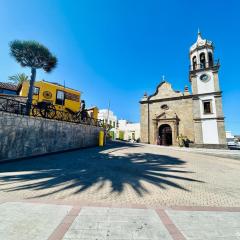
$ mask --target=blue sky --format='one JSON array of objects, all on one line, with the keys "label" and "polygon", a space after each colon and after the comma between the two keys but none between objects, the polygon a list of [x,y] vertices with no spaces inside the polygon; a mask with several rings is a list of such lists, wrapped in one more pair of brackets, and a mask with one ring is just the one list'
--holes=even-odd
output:
[{"label": "blue sky", "polygon": [[37,74],[37,78],[61,83],[65,81],[65,85],[83,91],[82,98],[86,100],[87,105],[96,105],[100,108],[106,108],[110,99],[112,111],[120,118],[125,118],[131,121],[139,121],[139,101],[146,90],[149,94],[153,93],[163,74],[167,81],[171,82],[174,90],[183,90],[185,85],[189,85],[188,75],[189,57],[189,46],[195,42],[198,26],[201,30],[203,37],[213,41],[216,47],[215,56],[219,57],[221,62],[220,75],[220,84],[223,91],[223,105],[226,118],[226,129],[231,130],[236,134],[240,134],[240,114],[239,107],[240,91],[239,76],[240,36],[239,27],[240,17],[239,13],[240,5],[239,1],[207,0],[198,1],[176,0],[163,1],[159,0],[113,0],[24,0],[19,1],[9,0],[0,0],[0,65],[1,81],[7,81],[8,76],[20,72],[30,73],[29,69],[22,69],[9,55],[9,42],[14,39],[27,40],[36,40],[47,46],[58,58],[59,63],[56,69],[51,73],[47,74],[40,70]]}]

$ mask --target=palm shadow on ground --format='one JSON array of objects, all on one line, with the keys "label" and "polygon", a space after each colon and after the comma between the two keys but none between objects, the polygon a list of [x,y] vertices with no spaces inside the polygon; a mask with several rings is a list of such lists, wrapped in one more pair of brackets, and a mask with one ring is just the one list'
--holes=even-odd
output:
[{"label": "palm shadow on ground", "polygon": [[[190,191],[175,181],[180,180],[188,182],[201,182],[192,178],[185,176],[193,172],[184,170],[186,162],[177,158],[164,155],[160,155],[149,153],[132,153],[115,155],[112,153],[124,148],[135,148],[139,145],[114,143],[102,148],[93,148],[34,158],[15,162],[0,164],[0,191],[8,192],[26,190],[30,190],[35,191],[49,189],[46,193],[35,194],[35,197],[43,197],[55,194],[68,189],[73,189],[75,194],[82,192],[97,184],[99,185],[96,191],[101,191],[105,184],[110,182],[111,186],[110,192],[120,193],[124,190],[124,186],[127,184],[141,197],[144,193],[148,193],[148,189],[143,186],[142,181],[150,183],[160,188],[165,189],[169,187],[180,189],[184,191]],[[12,186],[12,183],[17,183],[17,185]]]}]

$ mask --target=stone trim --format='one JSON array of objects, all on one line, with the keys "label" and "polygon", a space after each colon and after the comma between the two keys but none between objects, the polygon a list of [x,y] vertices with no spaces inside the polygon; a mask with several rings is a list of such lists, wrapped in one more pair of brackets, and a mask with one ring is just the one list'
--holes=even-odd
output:
[{"label": "stone trim", "polygon": [[203,120],[217,120],[224,121],[225,117],[214,117],[210,118],[196,118],[192,120],[196,121],[200,121],[199,122]]},{"label": "stone trim", "polygon": [[215,91],[217,92],[204,93],[191,95],[193,96],[193,100],[198,100],[199,98],[197,97],[202,96],[214,95],[214,97],[221,97],[222,95],[222,91]]},{"label": "stone trim", "polygon": [[[153,138],[154,141],[156,140],[156,136],[158,136],[159,127],[162,125],[166,124],[170,126],[172,131],[172,146],[176,146],[178,145],[177,140],[177,136],[178,138],[179,131],[178,126],[179,128],[179,121],[181,121],[177,118],[170,118],[166,119],[153,119],[154,125],[154,134]],[[155,142],[153,142],[151,143],[155,144]]]},{"label": "stone trim", "polygon": [[136,203],[138,204],[130,203],[120,203],[122,204],[114,203],[106,203],[92,202],[85,200],[80,200],[52,199],[45,199],[41,198],[43,199],[20,199],[22,200],[11,199],[5,200],[4,203],[9,202],[17,202],[15,201],[26,203],[24,202],[31,203],[56,204],[57,205],[69,205],[80,210],[84,207],[103,207],[124,208],[132,208],[147,209],[149,208],[157,210],[168,210],[170,209],[178,211],[208,211],[229,212],[240,212],[240,207],[228,207],[206,206],[189,206],[179,205],[171,206],[167,207],[162,205],[156,204],[152,205],[144,204]]},{"label": "stone trim", "polygon": [[192,98],[192,95],[188,95],[184,96],[185,95],[177,97],[165,98],[159,99],[149,100],[139,101],[140,104],[148,103],[149,101],[149,103],[160,102],[169,101],[181,99]]},{"label": "stone trim", "polygon": [[190,70],[190,74],[194,74],[198,72],[200,72],[206,70],[212,69],[214,71],[218,71],[220,67],[220,64],[214,66],[203,68],[205,69],[200,69]]},{"label": "stone trim", "polygon": [[[154,94],[149,95],[147,99],[148,99],[149,102],[149,100],[152,101],[149,99],[157,95],[158,93],[159,88],[164,84],[166,84],[164,83],[171,84],[166,81],[163,81],[159,84],[158,84],[154,93]],[[181,93],[182,92],[172,89],[173,92],[177,93]]]},{"label": "stone trim", "polygon": [[160,119],[162,118],[158,118],[154,119],[151,120],[155,121],[179,121],[179,118],[166,118]]},{"label": "stone trim", "polygon": [[221,98],[223,96],[221,95],[216,95],[213,97],[217,98]]},{"label": "stone trim", "polygon": [[227,144],[201,144],[191,143],[190,142],[189,147],[196,148],[201,148],[216,149],[228,149],[228,148]]},{"label": "stone trim", "polygon": [[186,238],[184,236],[174,223],[168,215],[163,209],[157,209],[156,211],[160,219],[165,226],[171,236],[173,240],[186,240]]},{"label": "stone trim", "polygon": [[217,120],[218,136],[219,140],[219,144],[223,144],[226,145],[227,143],[226,134],[224,121],[222,120]]},{"label": "stone trim", "polygon": [[73,206],[73,207],[54,231],[48,239],[49,240],[59,240],[63,239],[64,236],[69,229],[72,224],[80,212],[81,211],[81,207],[79,207]]},{"label": "stone trim", "polygon": [[201,120],[196,120],[198,121],[194,121],[194,133],[195,137],[194,142],[199,144],[203,144],[203,138],[202,125]]},{"label": "stone trim", "polygon": [[217,96],[221,96],[222,92],[223,91],[218,91],[216,92],[205,93],[199,94],[185,95],[177,97],[164,98],[160,99],[156,99],[152,100],[148,99],[148,100],[139,101],[140,104],[150,103],[161,102],[168,101],[172,101],[176,100],[192,98],[194,100],[195,100],[199,99],[195,97],[201,96],[212,95]]}]

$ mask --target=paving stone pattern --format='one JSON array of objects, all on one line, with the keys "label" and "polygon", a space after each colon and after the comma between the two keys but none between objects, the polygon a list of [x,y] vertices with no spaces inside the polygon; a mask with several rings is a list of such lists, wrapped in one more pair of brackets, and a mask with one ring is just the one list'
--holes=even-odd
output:
[{"label": "paving stone pattern", "polygon": [[240,207],[240,162],[236,160],[207,155],[199,153],[180,151],[169,148],[160,148],[156,146],[125,144],[116,144],[116,143],[103,148],[92,148],[35,158],[22,161],[3,164],[0,165],[0,201],[31,199],[40,199],[50,200],[59,199],[69,201],[78,201],[108,204],[116,204],[126,206],[133,204],[142,204],[150,207],[169,206],[204,206],[227,207]]},{"label": "paving stone pattern", "polygon": [[240,240],[240,212],[218,212],[196,211],[178,211],[168,210],[167,213],[175,224],[185,236],[187,240]]},{"label": "paving stone pattern", "polygon": [[70,206],[61,206],[45,204],[25,203],[12,202],[10,203],[6,203],[0,204],[0,240],[39,240],[48,239],[48,238],[54,230],[61,222],[63,218],[67,215],[71,208]]},{"label": "paving stone pattern", "polygon": [[240,240],[240,208],[210,208],[184,207],[177,209],[172,208],[162,209],[132,208],[94,207],[75,205],[63,205],[63,203],[39,203],[19,202],[9,202],[5,203],[0,203],[0,239],[7,240],[100,240]]},{"label": "paving stone pattern", "polygon": [[104,208],[85,207],[81,211],[79,215],[74,222],[64,237],[64,240],[157,240],[161,239],[168,240],[172,240],[172,239],[165,227],[154,210],[146,209],[138,209]]}]

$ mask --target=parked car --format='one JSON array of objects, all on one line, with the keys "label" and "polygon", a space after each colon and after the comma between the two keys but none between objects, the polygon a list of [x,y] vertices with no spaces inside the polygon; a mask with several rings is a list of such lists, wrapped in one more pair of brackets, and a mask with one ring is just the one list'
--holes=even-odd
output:
[{"label": "parked car", "polygon": [[240,150],[240,142],[235,142],[234,139],[228,139],[227,144],[229,149],[234,150]]}]

